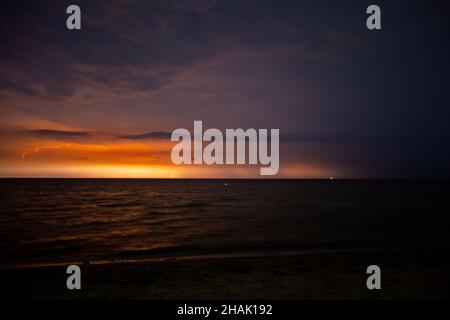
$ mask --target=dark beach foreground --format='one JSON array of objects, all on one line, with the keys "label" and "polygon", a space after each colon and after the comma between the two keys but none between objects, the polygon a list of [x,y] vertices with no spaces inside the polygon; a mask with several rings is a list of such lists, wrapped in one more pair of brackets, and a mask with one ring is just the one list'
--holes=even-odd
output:
[{"label": "dark beach foreground", "polygon": [[[51,299],[446,299],[450,298],[450,258],[445,249],[398,249],[394,250],[383,250],[299,253],[292,252],[267,255],[199,257],[98,265],[82,265],[82,289],[69,291],[66,287],[66,266],[60,266],[5,270],[1,272],[3,285],[2,298]],[[382,290],[368,290],[366,286],[366,267],[372,264],[380,265],[382,273]]]}]

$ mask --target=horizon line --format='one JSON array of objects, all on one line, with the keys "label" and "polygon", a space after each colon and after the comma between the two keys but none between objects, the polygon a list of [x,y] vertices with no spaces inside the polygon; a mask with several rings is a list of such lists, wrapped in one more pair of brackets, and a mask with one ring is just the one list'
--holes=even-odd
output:
[{"label": "horizon line", "polygon": [[128,178],[124,177],[0,177],[0,180],[181,180],[213,180],[258,181],[331,181],[329,182],[336,181],[450,181],[450,178],[402,178],[388,178],[390,177],[382,178],[337,178],[333,177],[332,179],[328,178],[226,178],[224,177],[208,178],[140,178],[132,177]]}]

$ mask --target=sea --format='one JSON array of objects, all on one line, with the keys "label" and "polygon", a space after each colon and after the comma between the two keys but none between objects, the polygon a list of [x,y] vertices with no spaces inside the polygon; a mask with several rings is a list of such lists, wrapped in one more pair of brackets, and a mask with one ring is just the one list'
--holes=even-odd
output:
[{"label": "sea", "polygon": [[399,248],[448,248],[450,244],[449,226],[450,186],[449,181],[363,180],[232,180],[122,179],[0,179],[0,268],[15,268],[68,263],[103,263],[160,259],[172,259],[213,255],[241,255],[338,250],[387,250]]}]

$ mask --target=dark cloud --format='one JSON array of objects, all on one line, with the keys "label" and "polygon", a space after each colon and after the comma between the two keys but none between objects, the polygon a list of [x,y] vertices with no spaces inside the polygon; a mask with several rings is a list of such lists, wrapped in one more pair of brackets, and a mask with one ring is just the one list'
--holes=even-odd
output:
[{"label": "dark cloud", "polygon": [[131,135],[124,135],[117,137],[121,139],[138,140],[152,139],[157,140],[170,140],[171,138],[171,133],[169,132],[149,132],[147,133]]},{"label": "dark cloud", "polygon": [[89,142],[100,142],[106,140],[122,139],[127,140],[170,140],[171,136],[170,132],[157,131],[144,133],[140,134],[131,134],[119,135],[111,133],[101,132],[75,131],[56,130],[50,129],[34,129],[32,130],[19,130],[18,133],[31,137],[51,139],[58,140],[63,140],[80,141],[88,139]]},{"label": "dark cloud", "polygon": [[65,10],[71,1],[43,1],[37,2],[20,0],[15,3],[2,3],[1,17],[2,23],[1,38],[0,67],[4,79],[0,89],[12,89],[21,94],[26,93],[54,99],[70,96],[79,88],[85,85],[97,84],[123,94],[127,91],[136,92],[151,92],[170,82],[170,78],[178,69],[191,66],[196,62],[210,57],[219,50],[217,43],[221,42],[221,36],[211,32],[208,20],[203,17],[200,8],[207,9],[216,2],[194,1],[185,2],[163,1],[77,1],[82,10],[82,31],[68,31],[65,26]]},{"label": "dark cloud", "polygon": [[[123,89],[139,92],[150,92],[170,83],[171,76],[187,67],[241,47],[263,50],[276,50],[293,48],[309,59],[336,59],[356,48],[348,42],[336,41],[334,33],[330,33],[322,27],[322,19],[313,19],[317,14],[322,15],[323,6],[294,1],[171,1],[77,1],[82,10],[82,31],[70,31],[65,28],[65,9],[71,1],[22,1],[4,4],[1,15],[2,21],[9,31],[2,30],[1,58],[3,75],[13,80],[22,82],[20,90],[55,99],[70,96],[78,88],[87,84],[98,84],[124,93]],[[329,17],[337,27],[339,33],[347,24],[343,18],[335,20],[338,13],[344,10],[340,4],[329,4],[327,10],[337,13]],[[137,67],[147,71],[140,72]],[[350,24],[356,20],[352,17]]]},{"label": "dark cloud", "polygon": [[0,79],[0,91],[12,91],[20,95],[35,97],[39,95],[39,93],[35,90],[29,87],[4,79]]},{"label": "dark cloud", "polygon": [[42,129],[38,129],[36,130],[31,130],[27,131],[27,134],[31,136],[42,138],[52,138],[56,139],[75,138],[86,138],[92,135],[88,132],[78,131],[66,131],[58,130]]}]

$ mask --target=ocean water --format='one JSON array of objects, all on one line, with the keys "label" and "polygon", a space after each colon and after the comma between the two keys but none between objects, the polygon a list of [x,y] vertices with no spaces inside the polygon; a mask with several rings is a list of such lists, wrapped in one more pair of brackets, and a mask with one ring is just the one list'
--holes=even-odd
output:
[{"label": "ocean water", "polygon": [[0,233],[1,267],[86,261],[141,259],[216,254],[242,254],[260,252],[278,252],[296,250],[314,250],[419,247],[449,246],[450,183],[446,182],[406,181],[337,181],[277,180],[143,180],[107,179],[0,179]]}]

